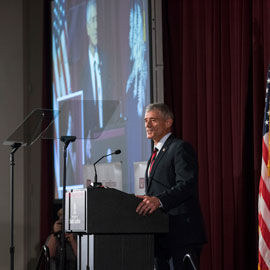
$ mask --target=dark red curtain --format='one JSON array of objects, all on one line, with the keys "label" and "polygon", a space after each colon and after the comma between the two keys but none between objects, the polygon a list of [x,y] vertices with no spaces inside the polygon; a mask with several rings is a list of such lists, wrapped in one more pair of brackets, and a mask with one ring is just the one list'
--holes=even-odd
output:
[{"label": "dark red curtain", "polygon": [[172,0],[163,2],[163,30],[165,101],[173,110],[175,115],[175,131],[177,135],[192,143],[197,150],[199,163],[199,180],[200,198],[208,235],[208,242],[203,251],[201,259],[201,269],[205,270],[230,269],[257,269],[258,236],[257,217],[257,199],[261,160],[261,147],[266,71],[269,63],[270,31],[269,19],[270,11],[270,2],[262,0],[205,0],[201,1],[193,0],[184,1]]}]

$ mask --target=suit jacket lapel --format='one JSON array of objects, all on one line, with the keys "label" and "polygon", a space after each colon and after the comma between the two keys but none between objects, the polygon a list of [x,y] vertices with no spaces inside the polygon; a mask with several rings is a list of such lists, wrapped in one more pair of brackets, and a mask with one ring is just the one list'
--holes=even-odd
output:
[{"label": "suit jacket lapel", "polygon": [[148,175],[148,165],[149,167],[150,159],[148,162],[146,175],[147,183],[147,190],[151,184],[152,178],[159,163],[161,161],[174,138],[174,135],[170,135],[166,141],[165,142],[163,146],[160,150],[156,158],[152,168],[151,171],[149,178]]}]

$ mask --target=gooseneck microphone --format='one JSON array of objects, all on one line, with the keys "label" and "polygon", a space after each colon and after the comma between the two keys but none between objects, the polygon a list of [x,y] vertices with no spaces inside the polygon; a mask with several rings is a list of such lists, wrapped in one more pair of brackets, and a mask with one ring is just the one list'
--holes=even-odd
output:
[{"label": "gooseneck microphone", "polygon": [[101,183],[98,183],[97,180],[97,174],[96,167],[95,165],[101,160],[105,157],[116,154],[117,155],[121,153],[121,150],[119,149],[109,154],[105,155],[100,158],[93,164],[95,173],[94,178],[94,187],[98,187],[101,186]]}]

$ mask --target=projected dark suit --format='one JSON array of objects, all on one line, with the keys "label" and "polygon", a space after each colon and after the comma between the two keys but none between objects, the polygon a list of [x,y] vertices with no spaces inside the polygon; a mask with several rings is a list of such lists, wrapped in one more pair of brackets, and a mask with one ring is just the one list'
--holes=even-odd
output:
[{"label": "projected dark suit", "polygon": [[[89,163],[92,157],[92,153],[94,150],[92,145],[90,146],[91,142],[90,139],[92,139],[99,135],[103,129],[105,125],[104,117],[104,113],[103,98],[98,98],[94,95],[93,82],[91,74],[91,66],[87,57],[81,66],[82,68],[81,79],[79,85],[83,91],[84,105],[84,138],[86,138],[85,144],[86,148],[85,155],[85,163]],[[100,77],[100,81],[102,77],[102,68],[99,64]],[[91,148],[89,150],[89,145]],[[102,88],[99,89],[102,91]]]},{"label": "projected dark suit", "polygon": [[[93,100],[93,106],[95,110],[95,116],[98,120],[97,127],[103,128],[103,103],[102,105],[103,95],[102,81],[101,70],[101,62],[100,55],[98,49],[98,28],[97,13],[96,0],[89,0],[86,5],[86,31],[88,38],[88,42],[87,51],[85,52],[83,66],[83,76],[82,81],[84,93],[84,100]],[[88,117],[92,117],[90,114]]]},{"label": "projected dark suit", "polygon": [[[91,75],[95,72],[91,71],[91,66],[87,57],[82,63],[82,68],[81,79],[79,84],[81,89],[83,90],[84,100],[86,100],[85,105],[90,107],[91,105],[92,109],[87,116],[87,118],[92,119],[91,124],[89,123],[91,127],[96,129],[98,128],[102,128],[103,126],[103,118],[101,125],[100,125],[98,117],[98,105],[99,105],[97,101],[100,100],[102,101],[104,98],[103,88],[102,85],[102,70],[103,68],[101,62],[98,66],[99,74],[99,79],[101,83],[99,91],[103,92],[99,98],[93,94],[97,91],[93,88],[93,84],[96,85],[95,81],[95,77]],[[99,109],[103,110],[103,106]]]},{"label": "projected dark suit", "polygon": [[[148,138],[151,138],[154,142],[156,147],[162,147],[159,150],[154,162],[150,174],[149,171],[150,160],[149,160],[145,176],[146,182],[146,196],[138,196],[144,199],[138,206],[137,211],[141,214],[146,214],[155,211],[158,207],[162,207],[169,216],[169,233],[164,235],[159,235],[155,236],[155,262],[157,270],[169,269],[169,259],[173,260],[175,270],[185,269],[182,262],[185,254],[189,252],[195,253],[199,259],[201,247],[206,241],[203,220],[200,208],[198,194],[198,169],[196,156],[190,144],[179,139],[171,135],[166,139],[166,135],[170,132],[173,118],[170,113],[166,114],[166,107],[164,112],[159,111],[159,107],[154,107],[149,112],[146,108],[145,119],[145,124]],[[161,109],[166,105],[162,104]],[[165,139],[167,140],[162,144]]]}]

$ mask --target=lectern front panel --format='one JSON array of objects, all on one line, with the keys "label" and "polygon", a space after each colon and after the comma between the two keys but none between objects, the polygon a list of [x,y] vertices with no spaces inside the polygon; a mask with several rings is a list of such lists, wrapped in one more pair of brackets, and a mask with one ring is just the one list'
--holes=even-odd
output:
[{"label": "lectern front panel", "polygon": [[[94,270],[153,270],[154,266],[154,242],[153,235],[137,234],[135,235],[119,234],[113,235],[83,235],[82,240],[81,269],[89,269],[88,266]],[[87,257],[87,251],[88,253],[88,260]]]},{"label": "lectern front panel", "polygon": [[143,233],[163,233],[168,232],[168,216],[159,209],[150,215],[143,216],[136,213],[136,208],[141,200],[134,195],[130,194],[111,188],[86,188],[88,189],[76,190],[68,192],[66,203],[67,210],[66,221],[66,225],[67,231],[74,232],[92,234],[119,234],[126,233],[130,234]]}]

